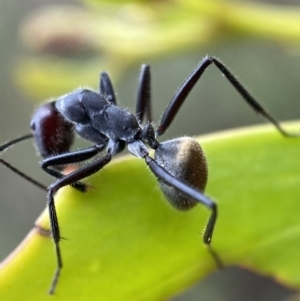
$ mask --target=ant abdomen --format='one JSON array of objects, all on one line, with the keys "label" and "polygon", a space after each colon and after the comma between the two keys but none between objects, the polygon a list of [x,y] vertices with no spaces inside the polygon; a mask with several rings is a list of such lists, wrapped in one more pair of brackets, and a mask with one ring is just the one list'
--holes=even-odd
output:
[{"label": "ant abdomen", "polygon": [[[197,141],[190,137],[182,137],[180,138],[174,139],[160,143],[159,147],[155,150],[155,159],[159,165],[165,169],[172,175],[187,185],[200,191],[203,193],[206,186],[208,173],[208,169],[205,156],[202,149]],[[168,201],[178,210],[188,210],[194,207],[199,202],[186,194],[180,192],[175,188],[159,180],[160,187]]]}]

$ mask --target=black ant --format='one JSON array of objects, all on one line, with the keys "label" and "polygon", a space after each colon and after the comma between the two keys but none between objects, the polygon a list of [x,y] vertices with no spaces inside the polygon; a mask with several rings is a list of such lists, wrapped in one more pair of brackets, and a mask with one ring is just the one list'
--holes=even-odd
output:
[{"label": "black ant", "polygon": [[[78,89],[38,108],[32,117],[31,126],[32,133],[7,143],[0,148],[1,151],[23,140],[34,137],[38,149],[42,157],[41,168],[47,173],[57,179],[48,189],[47,199],[50,221],[51,234],[56,248],[57,268],[48,293],[53,294],[56,288],[62,266],[62,258],[59,244],[61,237],[54,200],[55,193],[61,188],[67,185],[72,185],[75,189],[85,192],[87,187],[81,180],[99,171],[111,161],[112,157],[124,150],[126,146],[131,154],[144,160],[152,172],[157,178],[163,193],[171,204],[179,210],[188,210],[200,203],[212,211],[204,233],[203,240],[206,245],[210,246],[218,213],[216,203],[204,194],[208,172],[206,160],[202,150],[197,141],[189,137],[182,137],[160,143],[155,139],[166,131],[172,122],[184,101],[208,66],[214,64],[223,74],[247,103],[258,113],[262,115],[273,124],[284,137],[298,137],[298,135],[286,132],[279,124],[248,92],[227,68],[215,57],[206,56],[199,64],[178,90],[164,112],[156,130],[152,124],[151,95],[150,91],[151,74],[149,65],[142,65],[139,79],[136,109],[134,115],[125,109],[118,106],[112,83],[107,73],[101,73],[98,92],[87,89]],[[62,174],[62,166],[85,161],[90,159],[105,150],[105,154],[100,158],[88,163],[67,175]],[[86,140],[92,142],[93,146],[80,150],[70,151],[75,132]],[[16,169],[2,159],[1,162],[24,178],[43,189],[47,188]],[[221,262],[213,250],[209,249],[219,266]],[[150,156],[147,146],[155,151],[154,159]]]}]

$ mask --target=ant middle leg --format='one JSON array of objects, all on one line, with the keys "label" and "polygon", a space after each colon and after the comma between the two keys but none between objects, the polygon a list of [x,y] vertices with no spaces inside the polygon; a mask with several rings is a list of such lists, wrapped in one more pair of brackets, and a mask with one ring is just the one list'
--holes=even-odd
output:
[{"label": "ant middle leg", "polygon": [[137,95],[136,106],[136,115],[140,121],[140,122],[145,123],[147,122],[150,123],[152,122],[152,117],[151,96],[151,70],[149,65],[145,64],[144,63],[141,67],[139,78]]},{"label": "ant middle leg", "polygon": [[108,101],[114,105],[117,105],[117,101],[113,87],[113,85],[109,76],[106,72],[103,72],[100,74],[99,89],[100,94],[104,94]]}]

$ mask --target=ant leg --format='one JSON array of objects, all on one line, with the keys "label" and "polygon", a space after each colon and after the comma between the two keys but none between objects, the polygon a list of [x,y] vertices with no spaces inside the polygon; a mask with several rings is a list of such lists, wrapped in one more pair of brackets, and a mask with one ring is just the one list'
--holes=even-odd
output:
[{"label": "ant leg", "polygon": [[[54,177],[58,179],[65,177],[65,175],[58,171],[48,167],[52,166],[56,166],[63,165],[85,161],[95,156],[104,149],[105,145],[101,146],[96,145],[85,149],[72,152],[58,155],[44,159],[41,163],[41,167],[45,172]],[[80,191],[84,192],[87,190],[87,186],[83,183],[78,182],[74,182],[70,184],[72,186]]]},{"label": "ant leg", "polygon": [[288,137],[299,137],[299,134],[289,133],[283,129],[280,125],[258,102],[244,87],[230,71],[225,66],[221,61],[214,57],[207,56],[203,58],[203,59],[189,77],[178,90],[169,104],[162,117],[157,132],[158,136],[162,135],[168,128],[175,117],[180,108],[184,101],[208,66],[214,64],[223,74],[228,80],[231,84],[247,103],[251,106],[253,110],[265,117],[268,121],[272,123],[283,136]]},{"label": "ant leg", "polygon": [[113,87],[111,80],[109,76],[106,72],[102,72],[100,75],[99,89],[100,93],[100,94],[104,94],[104,95],[111,104],[117,105],[117,101]]},{"label": "ant leg", "polygon": [[219,269],[223,269],[223,265],[222,261],[211,245],[213,233],[217,218],[218,213],[217,208],[217,204],[205,195],[199,191],[192,188],[182,182],[173,176],[166,170],[162,167],[152,158],[148,156],[144,156],[145,160],[150,169],[153,173],[158,179],[175,188],[196,200],[200,203],[206,207],[211,210],[211,214],[205,229],[203,239],[204,244],[206,244],[208,250],[216,264]]},{"label": "ant leg", "polygon": [[149,65],[143,64],[141,68],[138,85],[137,97],[136,106],[136,115],[140,121],[141,122],[147,122],[151,123],[152,121],[151,97],[151,70]]},{"label": "ant leg", "polygon": [[204,234],[203,238],[203,242],[207,245],[211,244],[215,224],[217,217],[217,204],[205,195],[199,191],[192,188],[182,182],[173,176],[166,170],[157,163],[154,159],[147,155],[145,158],[146,163],[149,167],[153,174],[159,179],[169,185],[175,188],[196,200],[200,203],[206,207],[211,210],[211,215],[207,224]]},{"label": "ant leg", "polygon": [[59,243],[61,238],[60,233],[59,225],[54,201],[54,195],[59,189],[63,187],[79,181],[97,172],[110,162],[111,158],[111,154],[107,154],[107,155],[98,160],[80,168],[58,180],[50,185],[47,197],[48,208],[49,212],[50,225],[52,238],[54,242],[56,251],[57,263],[57,269],[55,273],[50,287],[49,294],[54,294],[55,289],[60,275],[60,272],[63,266],[62,261],[61,253]]},{"label": "ant leg", "polygon": [[[0,163],[1,163],[6,167],[26,180],[36,186],[45,191],[47,191],[47,187],[24,173],[13,166],[4,160],[2,159],[0,159]],[[0,146],[0,152],[2,152],[6,150],[8,148],[18,143],[30,138],[34,138],[32,134],[28,134],[10,141]]]}]

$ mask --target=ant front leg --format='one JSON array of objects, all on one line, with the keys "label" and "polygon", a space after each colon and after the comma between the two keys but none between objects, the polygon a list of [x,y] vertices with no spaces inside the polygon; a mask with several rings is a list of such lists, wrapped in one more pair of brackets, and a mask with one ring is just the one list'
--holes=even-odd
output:
[{"label": "ant front leg", "polygon": [[186,99],[189,94],[204,72],[212,63],[218,68],[244,100],[249,104],[252,109],[266,118],[269,122],[273,124],[278,131],[285,137],[299,137],[299,134],[291,133],[288,132],[283,129],[275,118],[265,110],[261,104],[252,96],[222,62],[216,58],[206,55],[189,77],[178,90],[169,104],[162,117],[159,125],[157,131],[158,136],[162,135],[168,128],[178,112],[181,106]]},{"label": "ant front leg", "polygon": [[57,263],[57,269],[54,275],[49,292],[49,294],[54,294],[55,289],[60,275],[60,272],[63,266],[60,248],[59,243],[61,238],[60,233],[59,225],[54,201],[54,195],[59,189],[63,187],[79,181],[97,172],[110,162],[112,157],[110,153],[105,156],[87,165],[80,168],[56,181],[56,182],[50,185],[47,197],[48,206],[50,223],[51,232],[52,238],[54,242],[56,251]]},{"label": "ant front leg", "polygon": [[[54,169],[48,168],[51,166],[58,166],[65,165],[73,163],[77,163],[88,160],[96,155],[104,149],[105,145],[100,146],[96,145],[85,149],[73,152],[62,154],[47,158],[42,161],[41,164],[42,169],[50,175],[58,179],[65,177],[65,175],[58,171]],[[85,184],[78,182],[73,182],[69,184],[80,191],[84,192],[87,190],[87,186]]]}]

